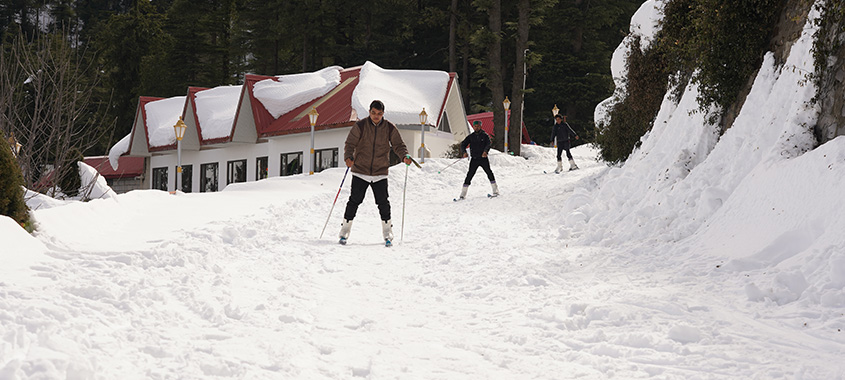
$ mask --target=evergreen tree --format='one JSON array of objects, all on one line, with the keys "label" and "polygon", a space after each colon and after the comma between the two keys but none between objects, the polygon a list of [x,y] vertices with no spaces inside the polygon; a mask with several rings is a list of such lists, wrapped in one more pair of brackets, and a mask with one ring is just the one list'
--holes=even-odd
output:
[{"label": "evergreen tree", "polygon": [[163,44],[166,37],[162,30],[165,15],[157,13],[154,7],[147,1],[138,1],[129,13],[112,15],[105,23],[98,33],[94,45],[100,50],[100,60],[105,76],[101,89],[102,97],[107,98],[111,93],[112,103],[108,116],[116,121],[115,137],[120,138],[129,133],[134,119],[138,97],[142,94],[141,67],[143,59]]},{"label": "evergreen tree", "polygon": [[555,104],[560,109],[560,113],[568,116],[567,121],[581,137],[580,143],[590,142],[594,139],[593,112],[597,104],[612,94],[614,85],[609,68],[612,53],[627,33],[631,17],[642,2],[635,0],[615,0],[600,2],[588,2],[577,0],[562,0],[545,15],[544,22],[536,27],[536,49],[531,50],[542,54],[542,63],[533,67],[527,78],[528,87],[536,90],[526,98],[525,121],[533,140],[541,144],[550,144],[551,128],[554,122],[551,110]]},{"label": "evergreen tree", "polygon": [[9,217],[22,224],[27,222],[28,218],[27,208],[24,199],[23,187],[24,183],[20,170],[9,143],[5,134],[0,131],[0,167],[0,176],[3,180],[0,183],[0,215],[4,215]]}]

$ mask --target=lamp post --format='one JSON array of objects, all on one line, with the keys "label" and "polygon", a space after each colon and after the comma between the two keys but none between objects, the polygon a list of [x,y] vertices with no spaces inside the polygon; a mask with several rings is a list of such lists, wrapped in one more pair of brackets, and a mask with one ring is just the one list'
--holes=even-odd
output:
[{"label": "lamp post", "polygon": [[424,142],[425,130],[425,124],[427,121],[427,114],[424,107],[422,111],[419,115],[419,119],[421,124],[421,138],[420,159],[420,163],[425,163],[425,146]]},{"label": "lamp post", "polygon": [[[552,108],[553,117],[553,121],[557,114],[558,116],[559,110],[555,103],[553,110]],[[557,148],[557,139],[554,139],[553,144],[554,142],[554,147]]]},{"label": "lamp post", "polygon": [[503,101],[503,105],[506,112],[506,120],[504,142],[504,150],[507,155],[508,152],[508,142],[509,120],[509,108],[511,103],[507,97],[507,95]]},{"label": "lamp post", "polygon": [[181,190],[182,186],[182,176],[181,153],[181,142],[184,136],[184,134],[187,128],[186,124],[183,121],[180,115],[178,122],[174,125],[174,129],[177,141],[177,172],[176,191]]},{"label": "lamp post", "polygon": [[313,107],[311,111],[308,114],[311,130],[310,129],[311,145],[310,153],[311,159],[310,171],[309,175],[314,175],[315,159],[314,139],[315,131],[315,127],[317,119],[319,115],[316,110],[316,107]]},{"label": "lamp post", "polygon": [[[526,93],[525,90],[527,74],[527,54],[529,51],[529,49],[525,49],[523,53],[523,78],[522,95],[520,108],[519,125],[519,143],[520,145],[524,135],[524,101]],[[521,156],[521,147],[519,150]]]}]

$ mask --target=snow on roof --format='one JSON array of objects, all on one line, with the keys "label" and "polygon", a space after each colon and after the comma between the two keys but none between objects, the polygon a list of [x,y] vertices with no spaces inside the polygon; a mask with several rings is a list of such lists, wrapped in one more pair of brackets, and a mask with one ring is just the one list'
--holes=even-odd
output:
[{"label": "snow on roof", "polygon": [[146,124],[148,131],[150,147],[158,147],[171,145],[176,143],[175,131],[173,127],[182,115],[186,98],[185,96],[177,96],[169,98],[150,102],[145,105],[146,117]]},{"label": "snow on roof", "polygon": [[112,169],[116,170],[118,169],[119,161],[120,156],[128,152],[130,148],[131,133],[119,141],[110,149],[108,157]]},{"label": "snow on roof", "polygon": [[201,129],[202,137],[205,140],[227,137],[231,134],[233,124],[242,88],[242,86],[238,85],[236,86],[221,86],[197,92],[196,95],[196,111]]},{"label": "snow on roof", "polygon": [[266,79],[255,84],[253,94],[271,114],[274,119],[308,102],[324,95],[340,84],[340,66],[331,66],[315,72],[285,75],[278,76],[274,79]]},{"label": "snow on roof", "polygon": [[385,118],[395,124],[419,124],[419,115],[424,107],[429,117],[428,124],[435,123],[444,101],[450,77],[447,72],[431,70],[393,70],[383,69],[368,60],[363,66],[360,73],[359,83],[352,94],[352,107],[361,118],[369,114],[369,105],[374,100],[381,100],[385,105]]}]

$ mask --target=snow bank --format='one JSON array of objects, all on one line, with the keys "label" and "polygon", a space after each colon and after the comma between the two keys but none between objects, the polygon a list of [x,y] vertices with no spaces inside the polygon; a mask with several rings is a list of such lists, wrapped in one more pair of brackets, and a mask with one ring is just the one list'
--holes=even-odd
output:
[{"label": "snow bank", "polygon": [[239,100],[242,89],[242,86],[221,86],[206,90],[200,91],[196,93],[196,111],[202,133],[202,138],[207,140],[218,138],[227,137],[231,134]]},{"label": "snow bank", "polygon": [[[48,259],[44,254],[47,250],[43,243],[28,233],[12,219],[4,215],[0,215],[0,235],[2,238],[0,257],[0,290],[5,283],[11,283],[24,279],[32,278],[32,273],[29,269],[31,266],[36,265]],[[2,315],[0,311],[0,318]]]},{"label": "snow bank", "polygon": [[352,106],[360,119],[369,115],[369,105],[374,100],[381,100],[385,105],[385,118],[395,124],[406,124],[419,125],[419,115],[424,107],[428,115],[428,124],[435,124],[445,98],[450,74],[442,71],[426,70],[391,70],[383,69],[368,60],[361,68],[359,83],[352,94]]},{"label": "snow bank", "polygon": [[670,242],[681,240],[697,232],[743,182],[753,183],[755,171],[800,154],[813,145],[811,127],[814,123],[818,110],[808,105],[815,92],[813,85],[805,80],[805,73],[813,72],[811,49],[814,29],[811,18],[807,23],[802,36],[795,44],[785,66],[775,66],[773,55],[767,54],[744,106],[733,125],[716,144],[718,135],[715,126],[707,125],[705,115],[697,110],[695,86],[689,86],[677,106],[666,96],[651,132],[643,138],[643,145],[631,155],[623,168],[611,170],[598,186],[595,200],[588,207],[578,206],[565,211],[586,213],[589,218],[588,224],[565,233],[581,236],[583,244],[616,244],[647,239]]},{"label": "snow bank", "polygon": [[150,147],[158,147],[171,145],[176,143],[176,139],[174,127],[178,120],[183,114],[186,96],[177,96],[170,98],[149,102],[145,106],[146,120],[149,136],[149,141]]},{"label": "snow bank", "polygon": [[267,79],[256,83],[254,87],[254,95],[271,114],[274,119],[306,103],[323,96],[340,84],[340,72],[343,68],[339,66],[331,66],[312,73],[305,73],[277,76],[275,80]]},{"label": "snow bank", "polygon": [[599,103],[594,112],[594,118],[596,125],[605,124],[608,114],[614,103],[614,99],[624,95],[625,91],[625,78],[627,74],[626,61],[630,51],[630,42],[636,38],[641,38],[641,49],[645,50],[650,44],[659,29],[658,25],[662,17],[662,11],[665,0],[646,0],[633,15],[630,25],[629,33],[615,50],[611,60],[611,72],[616,87],[613,95]]}]

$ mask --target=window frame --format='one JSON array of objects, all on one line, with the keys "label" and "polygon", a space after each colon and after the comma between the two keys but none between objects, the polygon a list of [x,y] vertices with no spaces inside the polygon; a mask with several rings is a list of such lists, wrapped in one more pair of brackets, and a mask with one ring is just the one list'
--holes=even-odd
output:
[{"label": "window frame", "polygon": [[[201,193],[208,192],[215,192],[219,191],[219,162],[213,162],[201,164],[200,181],[199,188]],[[206,175],[209,167],[213,167],[214,171],[213,184],[214,184],[213,189],[207,190],[205,184],[206,179],[207,179]]]},{"label": "window frame", "polygon": [[257,157],[256,160],[255,180],[258,181],[269,177],[269,156],[263,156],[261,157]]},{"label": "window frame", "polygon": [[[227,186],[233,183],[241,183],[247,181],[247,176],[246,172],[247,160],[245,159],[235,160],[227,161],[227,173],[226,184]],[[235,165],[238,164],[243,164],[242,173],[242,180],[238,180],[239,178],[235,178],[235,175],[238,174]]]},{"label": "window frame", "polygon": [[[280,154],[280,176],[289,176],[298,174],[302,174],[303,164],[303,150],[298,152],[289,152]],[[287,173],[287,168],[291,163],[288,159],[291,155],[295,155],[299,161],[298,170],[291,173]]]},{"label": "window frame", "polygon": [[[169,185],[168,176],[169,174],[167,166],[152,168],[152,174],[151,189],[155,189],[164,191],[168,191]],[[161,177],[163,171],[163,178]]]},{"label": "window frame", "polygon": [[[315,165],[314,172],[320,172],[328,168],[337,167],[339,163],[338,160],[339,148],[326,148],[322,149],[315,149],[314,153],[315,155]],[[323,153],[330,152],[332,153],[332,159],[331,166],[323,167],[322,164]]]}]

